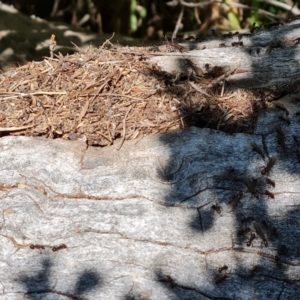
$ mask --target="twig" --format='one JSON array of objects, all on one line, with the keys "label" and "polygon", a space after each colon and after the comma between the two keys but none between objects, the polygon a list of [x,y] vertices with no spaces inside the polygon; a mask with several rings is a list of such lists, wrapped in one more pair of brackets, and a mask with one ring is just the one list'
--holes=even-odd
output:
[{"label": "twig", "polygon": [[110,80],[111,79],[107,80],[104,84],[99,87],[101,88],[99,88],[97,93],[92,96],[94,97],[90,100],[88,99],[85,104],[78,118],[78,122],[79,124],[84,116],[85,116],[90,103],[92,103],[96,97],[101,91],[106,84],[110,81]]},{"label": "twig", "polygon": [[[239,8],[246,9],[250,10],[255,11],[259,14],[264,16],[268,16],[274,19],[278,20],[282,20],[284,18],[280,16],[269,12],[265,10],[254,7],[253,7],[239,3],[234,2],[228,3],[220,2],[222,3],[220,4],[226,5],[230,7],[234,7]],[[219,1],[216,1],[216,3],[220,3]]]},{"label": "twig", "polygon": [[59,3],[60,1],[59,0],[55,0],[53,6],[52,11],[50,16],[53,17],[55,17],[58,10]]},{"label": "twig", "polygon": [[89,106],[90,102],[90,101],[88,98],[82,109],[78,118],[78,123],[80,123],[84,116],[85,116]]},{"label": "twig", "polygon": [[[203,7],[207,5],[217,4],[226,5],[230,7],[234,7],[252,10],[258,12],[258,14],[265,15],[271,17],[275,19],[283,19],[280,16],[269,12],[265,10],[254,7],[253,7],[239,3],[234,2],[226,3],[222,1],[209,1],[198,3],[192,3],[186,2],[182,0],[179,0],[182,7],[183,6],[193,8],[199,7]],[[283,8],[287,10],[289,10],[292,8],[288,5],[285,4],[286,7],[282,7]],[[263,2],[267,2],[271,4],[272,0],[267,0]],[[278,2],[276,1],[273,2],[277,2],[276,3],[278,4]],[[274,3],[274,4],[272,3],[274,6],[276,4]],[[288,6],[290,7],[288,9],[287,6]],[[293,9],[292,12],[294,13]]]},{"label": "twig", "polygon": [[223,97],[224,93],[225,85],[225,81],[226,81],[224,78],[222,86],[221,95],[219,96]]},{"label": "twig", "polygon": [[189,82],[189,83],[194,89],[202,94],[211,98],[212,96],[207,93],[194,83],[190,81]]},{"label": "twig", "polygon": [[82,50],[81,48],[71,41],[71,42],[80,53],[86,54],[86,51]]},{"label": "twig", "polygon": [[15,131],[22,130],[34,127],[34,126],[38,126],[36,124],[34,125],[30,125],[18,127],[11,127],[3,128],[5,127],[0,127],[0,132],[4,132]]},{"label": "twig", "polygon": [[[180,4],[183,6],[192,8],[205,6],[206,5],[212,4],[214,2],[209,1],[198,3],[192,3],[186,2],[182,0],[179,0]],[[219,2],[218,0],[217,2]]]},{"label": "twig", "polygon": [[289,5],[288,4],[277,1],[271,0],[259,0],[257,1],[262,2],[270,4],[274,6],[279,7],[292,13],[293,14],[297,15],[300,14],[300,10],[297,7]]},{"label": "twig", "polygon": [[139,100],[139,101],[143,98],[139,98],[127,95],[121,94],[114,94],[106,93],[102,93],[100,94],[81,94],[81,96],[86,95],[96,95],[96,96],[98,95],[100,97],[106,96],[119,97],[124,97],[129,98],[135,100]]},{"label": "twig", "polygon": [[3,94],[8,94],[19,95],[23,97],[29,97],[33,95],[65,95],[68,93],[66,92],[45,92],[43,91],[31,93],[27,93],[11,92],[4,92],[0,91],[0,95]]},{"label": "twig", "polygon": [[49,51],[50,49],[50,57],[53,58],[53,53],[56,47],[55,35],[53,34],[52,33],[50,40]]},{"label": "twig", "polygon": [[172,41],[176,38],[178,31],[180,27],[184,12],[184,6],[182,6],[181,9],[176,25],[174,31],[172,35]]},{"label": "twig", "polygon": [[122,139],[118,147],[117,148],[118,152],[120,150],[125,140],[126,130],[126,119],[132,107],[133,106],[130,106],[125,115],[123,121],[123,134]]},{"label": "twig", "polygon": [[114,45],[109,41],[112,39],[113,39],[113,38],[115,34],[114,31],[112,35],[111,37],[112,38],[107,39],[106,40],[101,47],[101,49],[102,49],[108,45],[109,43],[112,47]]}]

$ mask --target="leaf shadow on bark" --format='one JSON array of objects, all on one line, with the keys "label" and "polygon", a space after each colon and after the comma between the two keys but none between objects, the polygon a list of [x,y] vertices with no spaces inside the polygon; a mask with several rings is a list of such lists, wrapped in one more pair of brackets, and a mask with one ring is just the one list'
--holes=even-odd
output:
[{"label": "leaf shadow on bark", "polygon": [[103,283],[102,276],[93,270],[85,270],[81,272],[76,281],[72,291],[66,292],[59,291],[55,288],[57,281],[50,277],[55,277],[55,272],[53,269],[53,261],[49,258],[44,258],[41,262],[41,269],[33,275],[29,275],[25,274],[19,276],[18,280],[22,286],[24,286],[26,290],[24,293],[28,299],[32,300],[39,299],[44,299],[49,295],[64,296],[70,299],[78,300],[85,299],[84,294],[104,284]]},{"label": "leaf shadow on bark", "polygon": [[[297,190],[288,190],[293,181],[299,180],[300,166],[292,136],[300,134],[300,130],[294,112],[290,112],[291,124],[280,123],[277,116],[283,113],[279,111],[272,126],[252,135],[238,133],[232,135],[205,128],[201,129],[188,129],[178,133],[168,133],[160,137],[161,143],[167,146],[170,152],[169,163],[164,170],[160,170],[160,179],[170,183],[172,190],[165,198],[166,205],[172,206],[177,205],[194,210],[194,217],[190,222],[190,229],[203,237],[213,230],[220,230],[219,236],[222,240],[222,232],[232,231],[226,248],[233,256],[224,257],[222,247],[211,248],[205,256],[213,252],[220,252],[220,256],[213,266],[207,263],[206,275],[208,284],[183,283],[175,275],[169,276],[167,271],[157,270],[156,275],[161,285],[179,299],[197,299],[221,297],[223,299],[291,299],[300,294],[300,245],[299,210],[296,206],[282,207],[278,201],[290,202],[283,198],[290,198],[292,203],[297,197]],[[251,149],[251,139],[263,143],[264,138],[268,139],[265,160]],[[274,127],[277,123],[283,126],[285,132],[286,150],[280,144]],[[276,172],[271,169],[263,174],[272,155],[277,156]],[[267,180],[274,177],[281,187],[281,191],[271,185]],[[179,160],[183,161],[180,171],[173,167]],[[277,165],[286,175],[280,178]],[[253,64],[252,69],[260,70],[261,66]],[[258,224],[263,234],[255,229],[254,224]],[[287,180],[286,187],[283,181],[290,176],[295,179]],[[192,141],[195,135],[199,136],[200,141]],[[287,90],[281,89],[281,95],[286,94]],[[243,193],[239,200],[235,202],[234,199],[239,197]],[[226,221],[231,227],[226,228]],[[187,274],[195,271],[186,270]],[[252,241],[251,234],[256,235]],[[178,66],[183,66],[179,61]],[[273,188],[277,193],[273,193]]]},{"label": "leaf shadow on bark", "polygon": [[[291,295],[296,296],[300,291],[299,279],[300,251],[299,208],[291,206],[285,209],[279,202],[291,203],[297,196],[297,191],[292,201],[286,201],[284,197],[290,198],[290,193],[288,189],[274,192],[274,200],[265,191],[273,191],[272,187],[266,183],[266,176],[261,174],[261,169],[265,163],[250,149],[249,142],[245,144],[245,140],[241,142],[245,147],[249,146],[250,151],[244,151],[242,158],[235,154],[235,150],[239,151],[235,138],[225,134],[220,139],[217,148],[213,150],[205,140],[210,138],[217,133],[200,129],[191,131],[187,130],[179,133],[192,140],[197,131],[205,136],[203,140],[203,146],[194,144],[194,149],[199,149],[198,154],[191,155],[193,146],[187,142],[185,150],[179,151],[179,142],[176,146],[177,132],[163,136],[160,141],[169,144],[171,152],[171,160],[184,160],[180,172],[164,178],[172,178],[173,191],[168,194],[165,199],[166,204],[170,206],[179,205],[194,210],[194,216],[189,223],[192,231],[204,237],[213,232],[212,238],[228,239],[227,246],[213,247],[207,252],[207,256],[211,252],[220,252],[220,258],[211,265],[207,264],[206,274],[209,282],[209,287],[197,286],[194,282],[189,285],[180,283],[175,276],[172,281],[158,280],[164,287],[181,299],[200,299],[204,295],[208,297],[224,297],[228,299],[233,299],[237,296],[247,300],[253,297],[260,299],[288,299]],[[280,167],[293,176],[299,177],[300,166],[297,162],[296,154],[292,144],[288,151],[288,155],[283,155],[280,148],[277,149]],[[230,172],[234,167],[238,177],[231,180],[221,178],[226,172]],[[267,175],[277,181],[278,185],[284,185],[277,170]],[[252,225],[258,223],[265,236],[260,235]],[[222,247],[233,254],[236,258],[229,256],[224,258]],[[239,197],[242,192],[242,196],[233,208],[232,200]],[[232,155],[228,155],[229,143],[231,138]],[[227,139],[222,154],[222,139]],[[217,270],[225,266],[229,267],[223,271]],[[256,236],[251,242],[251,234]],[[231,235],[225,234],[230,229]],[[249,186],[248,180],[254,184]],[[251,135],[246,138],[251,141]],[[209,163],[216,161],[213,166]],[[193,180],[198,177],[201,181]],[[272,289],[274,294],[269,296]],[[288,187],[292,182],[287,182]]]}]

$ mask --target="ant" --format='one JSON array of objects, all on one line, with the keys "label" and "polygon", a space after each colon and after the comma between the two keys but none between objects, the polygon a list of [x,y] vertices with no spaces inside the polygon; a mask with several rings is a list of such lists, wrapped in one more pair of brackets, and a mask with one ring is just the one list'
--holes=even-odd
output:
[{"label": "ant", "polygon": [[252,230],[248,227],[247,228],[241,229],[239,230],[237,234],[239,235],[237,236],[242,236],[249,232],[250,231]]},{"label": "ant", "polygon": [[243,192],[241,190],[238,195],[234,197],[232,197],[230,201],[227,203],[232,207],[232,211],[236,209],[236,208],[243,196]]},{"label": "ant", "polygon": [[234,47],[243,46],[243,42],[241,41],[237,42],[232,42],[232,47]]},{"label": "ant", "polygon": [[265,158],[265,156],[263,152],[260,148],[255,142],[251,142],[250,144],[253,150],[254,151],[256,151],[264,160]]},{"label": "ant", "polygon": [[184,52],[188,52],[189,50],[190,49],[184,46],[179,45],[179,44],[172,41],[169,41],[167,37],[165,37],[165,41],[164,42],[166,46],[170,52],[176,52],[176,50],[180,51],[181,53]]},{"label": "ant", "polygon": [[62,244],[58,246],[54,246],[52,249],[53,253],[54,252],[58,251],[62,249],[66,249],[68,247],[64,244]]},{"label": "ant", "polygon": [[275,197],[274,193],[272,193],[267,190],[265,191],[265,195],[266,195],[270,198],[274,199]]},{"label": "ant", "polygon": [[253,222],[253,226],[257,234],[262,240],[266,248],[267,246],[268,248],[268,242],[266,237],[259,223],[258,223],[254,221]]},{"label": "ant", "polygon": [[43,249],[44,251],[45,247],[42,245],[37,245],[31,244],[30,247],[30,249]]},{"label": "ant", "polygon": [[256,237],[255,233],[251,233],[250,239],[249,240],[246,245],[248,246],[246,247],[250,247],[251,246],[253,241]]},{"label": "ant", "polygon": [[223,271],[228,270],[228,267],[229,266],[225,265],[219,268],[218,269],[218,273],[221,273]]},{"label": "ant", "polygon": [[285,136],[283,131],[281,127],[280,126],[276,126],[275,131],[276,129],[277,135],[277,140],[278,144],[282,147],[284,153],[288,152],[287,151],[285,141]]},{"label": "ant", "polygon": [[233,33],[232,32],[228,32],[228,33],[223,35],[224,38],[229,38],[233,37]]},{"label": "ant", "polygon": [[245,176],[242,180],[243,183],[247,186],[248,190],[248,192],[249,192],[253,195],[258,199],[259,198],[257,189],[256,188],[257,179],[253,179],[246,177]]},{"label": "ant", "polygon": [[211,206],[211,209],[215,210],[218,214],[220,214],[222,210],[222,207],[217,204],[215,204]]},{"label": "ant", "polygon": [[277,160],[277,157],[273,157],[275,156],[271,157],[270,157],[268,162],[266,166],[266,168],[265,166],[261,172],[262,175],[268,175],[270,171],[275,164]]},{"label": "ant", "polygon": [[168,285],[170,285],[172,289],[176,286],[176,284],[174,280],[170,275],[166,275],[165,279],[161,279],[160,282],[165,282],[170,284]]},{"label": "ant", "polygon": [[276,184],[275,185],[275,181],[271,180],[270,178],[266,178],[266,183],[270,185],[275,188]]}]

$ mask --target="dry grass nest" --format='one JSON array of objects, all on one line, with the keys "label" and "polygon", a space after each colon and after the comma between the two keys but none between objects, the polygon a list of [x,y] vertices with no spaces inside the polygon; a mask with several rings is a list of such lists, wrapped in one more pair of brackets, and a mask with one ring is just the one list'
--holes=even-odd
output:
[{"label": "dry grass nest", "polygon": [[[0,135],[13,135],[42,136],[50,138],[77,139],[84,139],[88,145],[105,146],[110,145],[118,141],[120,146],[126,140],[139,139],[146,135],[165,132],[191,126],[208,127],[233,132],[251,132],[253,128],[257,103],[252,93],[239,90],[225,92],[221,97],[220,87],[209,91],[205,88],[208,82],[214,80],[210,76],[206,78],[194,79],[191,86],[191,78],[179,78],[173,74],[166,74],[147,61],[147,57],[155,50],[151,48],[116,48],[107,43],[99,48],[90,48],[84,51],[80,49],[77,53],[68,56],[56,55],[52,58],[46,58],[40,62],[31,62],[26,65],[12,69],[0,75]],[[207,92],[199,92],[198,88]]]}]

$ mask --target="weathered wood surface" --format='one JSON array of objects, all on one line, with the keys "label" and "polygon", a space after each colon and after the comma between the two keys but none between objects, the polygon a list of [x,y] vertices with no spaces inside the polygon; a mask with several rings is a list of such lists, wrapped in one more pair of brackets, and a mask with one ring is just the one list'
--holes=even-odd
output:
[{"label": "weathered wood surface", "polygon": [[[202,73],[207,73],[206,64],[209,64],[211,70],[215,67],[222,68],[222,73],[226,75],[226,80],[232,87],[247,88],[273,88],[282,85],[287,85],[299,81],[300,71],[300,47],[299,43],[300,29],[300,19],[296,21],[282,25],[258,31],[251,35],[245,35],[243,36],[236,34],[231,37],[213,37],[205,41],[182,44],[191,50],[188,52],[182,52],[168,53],[151,57],[150,61],[158,64],[161,69],[169,73],[185,75],[189,75],[192,71],[190,66],[187,62],[187,58],[204,72]],[[233,42],[236,44],[240,42],[244,45],[236,47],[232,46]]]},{"label": "weathered wood surface", "polygon": [[[286,105],[290,112],[291,126],[277,118],[285,112],[270,109],[261,115],[254,135],[240,134],[230,135],[213,130],[192,128],[176,133],[147,137],[136,144],[132,142],[125,143],[119,152],[116,145],[102,149],[89,147],[82,141],[69,141],[22,137],[1,137],[0,142],[0,211],[0,299],[245,299],[296,299],[300,292],[300,241],[299,218],[300,194],[300,167],[293,135],[300,137],[300,120],[296,113],[298,105],[293,99],[287,99]],[[266,175],[260,174],[268,160],[252,150],[250,144],[253,140],[262,148],[264,138],[269,157],[276,156],[278,160],[267,176],[276,183],[275,189],[266,182]],[[280,125],[285,133],[287,150],[286,154],[277,143],[274,125]],[[268,243],[267,248],[257,234],[251,246],[247,246],[251,233],[255,231],[255,222],[259,223]],[[224,171],[235,168],[240,180],[224,180]],[[244,195],[233,210],[231,199],[238,196],[241,191]],[[255,179],[253,185],[257,192],[246,184],[247,179]],[[265,194],[266,189],[275,195],[274,200]],[[56,251],[52,248],[63,244],[67,247]],[[40,245],[40,249],[31,249],[29,245]],[[229,269],[218,272],[225,264]],[[213,207],[220,206],[219,214]],[[240,231],[248,228],[245,234]]]}]

